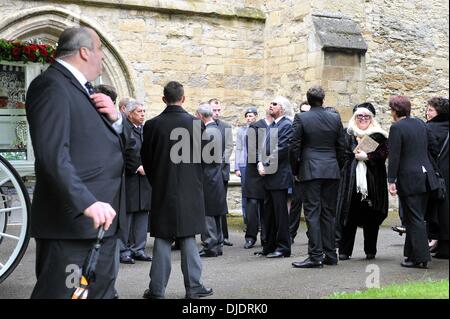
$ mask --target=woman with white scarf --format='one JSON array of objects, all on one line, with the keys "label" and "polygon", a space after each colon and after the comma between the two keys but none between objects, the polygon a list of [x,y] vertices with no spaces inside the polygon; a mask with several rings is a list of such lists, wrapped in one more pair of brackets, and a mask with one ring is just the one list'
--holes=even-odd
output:
[{"label": "woman with white scarf", "polygon": [[[353,115],[348,124],[346,138],[346,163],[342,170],[338,204],[337,227],[341,232],[338,237],[339,260],[347,260],[352,255],[357,227],[362,227],[364,232],[364,249],[367,259],[374,259],[377,252],[376,247],[379,227],[387,216],[388,206],[387,177],[385,163],[388,153],[387,139],[389,134],[375,121],[375,107],[368,102],[354,106]],[[366,135],[378,143],[376,150],[368,153],[358,149],[358,144]]]}]

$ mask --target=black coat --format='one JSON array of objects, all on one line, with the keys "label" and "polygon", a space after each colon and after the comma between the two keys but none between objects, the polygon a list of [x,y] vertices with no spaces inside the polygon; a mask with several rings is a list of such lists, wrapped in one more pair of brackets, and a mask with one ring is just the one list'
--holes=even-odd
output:
[{"label": "black coat", "polygon": [[[151,236],[161,238],[168,238],[192,236],[205,232],[205,207],[203,189],[203,174],[202,163],[198,159],[199,154],[197,148],[201,149],[201,141],[194,138],[194,127],[201,139],[201,122],[185,111],[181,106],[168,106],[161,114],[146,122],[144,126],[143,141],[141,152],[142,163],[152,188],[152,198],[150,220],[150,230]],[[181,157],[189,151],[188,161],[173,162],[171,158],[171,152],[178,154],[177,148],[186,147],[186,151],[182,151]],[[180,142],[185,133],[189,133],[184,143]],[[197,155],[197,161],[193,160],[193,155]],[[185,132],[178,137],[177,132]],[[172,133],[176,140],[170,138]],[[197,153],[193,154],[195,148]]]},{"label": "black coat", "polygon": [[142,165],[140,152],[142,145],[142,141],[143,139],[141,130],[133,125],[128,119],[124,124],[124,131],[126,130],[134,140],[136,145],[135,149],[130,150],[126,150],[125,155],[126,177],[125,175],[126,195],[126,209],[127,213],[149,211],[151,206],[151,187],[146,176],[143,176],[137,172],[138,167]]},{"label": "black coat", "polygon": [[[274,121],[269,128],[269,136],[266,140],[263,151],[268,157],[261,159],[265,167],[264,186],[266,190],[280,190],[292,187],[293,180],[291,170],[289,163],[288,152],[289,144],[292,134],[292,121],[286,117],[284,117],[277,123]],[[270,135],[275,132],[278,132],[278,140],[276,144],[270,146]]]},{"label": "black coat", "polygon": [[121,139],[106,118],[97,111],[86,91],[72,74],[59,63],[55,63],[33,81],[28,90],[26,103],[27,115],[35,157],[36,184],[33,198],[31,216],[31,233],[35,238],[50,239],[91,239],[97,237],[97,230],[93,228],[93,220],[83,215],[83,211],[96,201],[108,202],[115,209],[117,216],[105,236],[110,236],[116,233],[118,229],[125,229],[124,164]]},{"label": "black coat", "polygon": [[[372,207],[371,212],[376,216],[370,216],[370,220],[375,220],[380,226],[388,214],[388,200],[387,177],[385,162],[388,155],[388,141],[381,133],[374,133],[369,136],[379,143],[378,147],[374,152],[368,153],[368,159],[365,163],[367,168],[367,172],[366,176],[367,180],[368,193],[367,200],[370,200]],[[337,218],[342,225],[345,225],[350,210],[350,206],[353,198],[357,196],[355,184],[356,184],[356,169],[358,162],[353,151],[356,147],[358,143],[354,135],[345,134],[346,147],[344,167],[342,168],[337,207]],[[357,214],[366,214],[367,212],[361,211]],[[364,218],[359,219],[364,221]]]},{"label": "black coat", "polygon": [[[393,124],[390,129],[389,146],[388,183],[396,183],[397,191],[399,196],[406,196],[424,193],[437,188],[437,180],[432,163],[430,160],[430,155],[436,157],[436,149],[435,142],[425,123],[420,119],[408,117]],[[425,174],[422,167],[424,167],[427,173]]]},{"label": "black coat", "polygon": [[203,142],[207,148],[211,147],[211,152],[209,152],[212,161],[209,164],[209,161],[203,164],[203,184],[205,204],[205,216],[219,216],[227,214],[227,207],[225,187],[222,174],[222,158],[215,155],[221,153],[213,153],[214,149],[216,152],[222,148],[219,142],[221,141],[221,133],[216,123],[212,122],[206,126],[204,135],[208,139],[204,139]]},{"label": "black coat", "polygon": [[293,134],[290,147],[289,158],[292,170],[294,176],[298,176],[301,182],[317,179],[340,179],[340,169],[344,164],[345,141],[341,119],[338,114],[332,113],[327,111],[322,107],[311,107],[310,111],[303,113],[299,113],[295,115],[293,126]]},{"label": "black coat", "polygon": [[435,140],[435,149],[434,153],[442,152],[437,161],[438,168],[442,176],[445,180],[447,189],[447,196],[445,200],[441,201],[433,201],[436,205],[436,209],[434,212],[438,216],[431,216],[431,218],[435,220],[439,226],[439,239],[444,240],[449,240],[449,168],[449,144],[447,143],[444,149],[441,149],[449,131],[449,120],[448,116],[439,115],[427,122],[427,125],[432,134],[432,135]]},{"label": "black coat", "polygon": [[223,181],[227,183],[230,179],[230,159],[233,149],[232,126],[219,119],[215,121],[222,135],[222,156],[223,154],[222,171]]},{"label": "black coat", "polygon": [[246,138],[247,150],[247,159],[245,181],[242,190],[244,198],[264,199],[265,195],[263,177],[259,175],[257,168],[258,151],[262,149],[262,143],[264,143],[264,138],[268,127],[264,118],[250,125],[248,129]]}]

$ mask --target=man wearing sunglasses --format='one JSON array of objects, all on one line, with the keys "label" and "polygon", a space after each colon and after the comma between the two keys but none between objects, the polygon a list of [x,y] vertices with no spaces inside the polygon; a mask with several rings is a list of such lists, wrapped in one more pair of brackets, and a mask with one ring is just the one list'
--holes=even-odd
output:
[{"label": "man wearing sunglasses", "polygon": [[290,109],[290,102],[284,97],[278,96],[270,103],[269,112],[274,120],[269,127],[269,132],[264,143],[262,155],[259,159],[258,164],[258,170],[263,179],[265,191],[265,195],[263,221],[263,227],[266,231],[266,238],[261,255],[271,258],[290,257],[291,251],[291,242],[289,232],[289,219],[287,206],[288,190],[292,185],[292,176],[288,158],[288,143],[291,137],[292,131],[292,121],[285,116],[286,109]]}]

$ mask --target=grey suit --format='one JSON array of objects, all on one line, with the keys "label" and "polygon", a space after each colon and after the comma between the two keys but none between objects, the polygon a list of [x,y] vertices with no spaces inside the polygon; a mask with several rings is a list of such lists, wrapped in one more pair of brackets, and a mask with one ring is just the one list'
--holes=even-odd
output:
[{"label": "grey suit", "polygon": [[342,122],[337,114],[326,112],[324,108],[315,106],[307,113],[296,114],[293,125],[294,132],[290,147],[290,162],[293,174],[299,178],[302,191],[302,197],[304,208],[304,212],[308,227],[307,235],[309,240],[308,247],[308,253],[312,261],[323,261],[324,255],[331,260],[338,260],[335,248],[335,220],[337,196],[340,176],[340,168],[343,164],[345,147]]}]

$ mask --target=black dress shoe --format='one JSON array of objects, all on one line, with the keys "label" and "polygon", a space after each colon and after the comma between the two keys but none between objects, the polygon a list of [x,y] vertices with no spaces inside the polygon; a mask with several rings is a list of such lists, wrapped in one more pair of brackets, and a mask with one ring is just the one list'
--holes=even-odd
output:
[{"label": "black dress shoe", "polygon": [[227,246],[233,246],[233,243],[230,242],[228,238],[226,238],[223,240],[223,244]]},{"label": "black dress shoe", "polygon": [[123,256],[121,257],[120,258],[120,263],[127,264],[135,264],[135,260],[130,256]]},{"label": "black dress shoe", "polygon": [[330,265],[333,266],[338,264],[338,260],[337,259],[333,259],[331,258],[325,257],[322,263],[326,265]]},{"label": "black dress shoe", "polygon": [[307,258],[307,259],[301,262],[293,262],[292,265],[295,268],[323,268],[323,263],[320,261],[314,261],[309,258]]},{"label": "black dress shoe", "polygon": [[150,262],[152,261],[152,257],[147,255],[143,253],[141,254],[134,255],[134,259],[140,261]]},{"label": "black dress shoe", "polygon": [[284,253],[279,251],[275,251],[269,254],[267,254],[266,258],[275,258],[290,257],[290,252],[288,253]]},{"label": "black dress shoe", "polygon": [[346,260],[350,259],[350,256],[345,254],[339,254],[339,260]]},{"label": "black dress shoe", "polygon": [[143,295],[143,298],[146,299],[166,299],[162,296],[157,296],[151,293],[150,289],[146,289]]},{"label": "black dress shoe", "polygon": [[211,257],[218,257],[219,255],[218,253],[208,250],[204,250],[204,249],[199,252],[200,257],[204,258]]},{"label": "black dress shoe", "polygon": [[406,228],[403,226],[392,226],[391,228],[393,231],[398,232],[401,237],[405,232],[406,234]]},{"label": "black dress shoe", "polygon": [[432,256],[433,258],[440,259],[449,259],[449,255],[447,254],[445,254],[438,252]]},{"label": "black dress shoe", "polygon": [[200,289],[197,289],[186,293],[185,298],[188,299],[197,299],[213,295],[213,289],[202,286]]},{"label": "black dress shoe", "polygon": [[258,251],[254,252],[254,255],[257,256],[266,256],[272,252],[264,251],[264,250],[262,251]]},{"label": "black dress shoe", "polygon": [[428,268],[427,266],[427,262],[423,262],[419,263],[407,260],[404,261],[400,263],[402,267],[411,268],[419,268],[424,269]]},{"label": "black dress shoe", "polygon": [[367,260],[371,260],[375,259],[375,254],[366,254],[366,258]]},{"label": "black dress shoe", "polygon": [[245,250],[246,249],[249,249],[253,247],[254,247],[255,243],[255,241],[251,240],[247,240],[244,245]]}]

